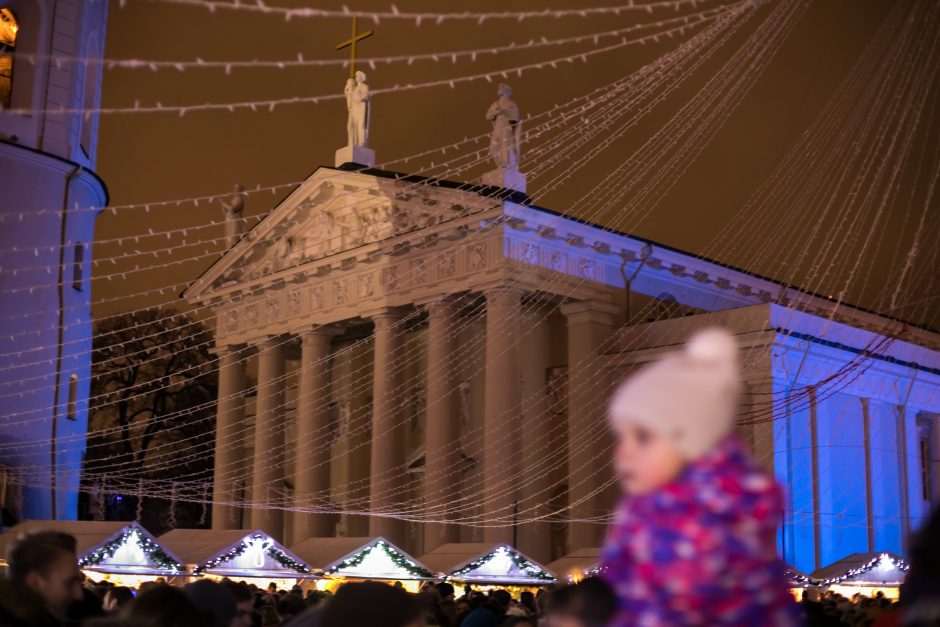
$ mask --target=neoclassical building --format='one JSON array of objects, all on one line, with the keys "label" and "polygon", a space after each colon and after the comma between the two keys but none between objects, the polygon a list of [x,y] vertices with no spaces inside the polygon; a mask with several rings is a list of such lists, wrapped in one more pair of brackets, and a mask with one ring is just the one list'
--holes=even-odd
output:
[{"label": "neoclassical building", "polygon": [[741,413],[741,433],[785,487],[788,502],[781,516],[780,549],[787,560],[807,573],[851,553],[878,550],[904,552],[907,535],[940,498],[940,335],[845,306],[718,263],[537,207],[522,193],[498,187],[428,179],[349,164],[319,168],[185,291],[188,302],[213,309],[220,376],[212,524],[216,528],[262,528],[291,546],[311,536],[383,536],[417,556],[447,542],[509,542],[543,564],[572,550],[600,545],[617,495],[609,465],[610,445],[604,407],[612,386],[632,369],[679,344],[703,324],[723,324],[736,333],[743,351],[747,386]]},{"label": "neoclassical building", "polygon": [[[108,201],[106,185],[95,173],[98,125],[98,113],[82,114],[80,110],[100,108],[101,59],[103,55],[108,3],[73,0],[0,0],[0,218],[0,393],[3,419],[0,430],[3,509],[15,519],[73,519],[77,518],[79,473],[84,453],[91,360],[91,263],[95,218]],[[66,436],[71,444],[59,451],[54,443],[57,436]],[[75,57],[91,59],[91,64],[75,63]]]}]

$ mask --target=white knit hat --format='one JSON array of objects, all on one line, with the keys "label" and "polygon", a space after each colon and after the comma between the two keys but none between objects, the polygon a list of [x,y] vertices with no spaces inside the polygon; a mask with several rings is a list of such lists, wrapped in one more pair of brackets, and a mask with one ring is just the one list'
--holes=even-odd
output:
[{"label": "white knit hat", "polygon": [[733,336],[725,330],[713,328],[697,332],[681,350],[674,352],[643,368],[626,380],[613,396],[610,407],[610,420],[614,426],[637,424],[674,440],[679,449],[688,460],[697,459],[709,451],[734,429],[740,386],[737,344]]}]

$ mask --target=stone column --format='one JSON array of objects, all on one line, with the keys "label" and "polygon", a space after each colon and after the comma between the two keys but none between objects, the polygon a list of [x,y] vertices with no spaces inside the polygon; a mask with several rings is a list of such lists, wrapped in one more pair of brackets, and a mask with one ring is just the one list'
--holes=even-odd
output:
[{"label": "stone column", "polygon": [[[459,348],[456,335],[458,311],[454,303],[447,300],[440,300],[428,305],[426,409],[424,495],[430,517],[437,519],[454,517],[452,512],[437,513],[441,510],[449,510],[449,504],[460,495],[453,491],[459,477],[455,472],[460,462],[459,431],[460,408],[459,399],[458,363],[455,358]],[[424,528],[424,551],[428,552],[443,544],[459,541],[460,533],[456,524],[425,523]]]},{"label": "stone column", "polygon": [[[329,422],[330,351],[332,339],[336,334],[335,328],[322,326],[305,331],[302,336],[294,449],[296,462],[294,481],[294,504],[296,508],[326,506],[330,502],[331,472],[331,443],[328,436]],[[296,511],[292,513],[293,523],[291,547],[311,537],[330,537],[334,535],[333,523],[329,515]]]},{"label": "stone column", "polygon": [[254,456],[252,478],[252,500],[256,507],[251,510],[251,528],[263,530],[279,541],[283,540],[283,510],[275,507],[269,507],[267,503],[280,501],[283,496],[283,432],[285,362],[281,338],[270,338],[258,344],[259,354],[254,443]]},{"label": "stone column", "polygon": [[[403,366],[400,360],[402,330],[395,324],[402,318],[402,312],[397,309],[387,308],[372,316],[374,323],[374,354],[373,401],[371,447],[370,509],[375,512],[389,512],[398,509],[403,499],[405,451],[405,427],[402,414],[401,370]],[[401,546],[405,539],[405,524],[401,519],[374,515],[370,517],[369,530],[371,536],[380,535]]]},{"label": "stone column", "polygon": [[[521,466],[520,433],[521,429],[520,408],[520,381],[515,343],[518,339],[521,291],[505,287],[497,287],[486,291],[486,332],[483,474],[483,508],[485,523],[512,524],[518,496],[515,486],[519,486],[518,473]],[[484,543],[514,543],[513,526],[486,526],[483,531]]]},{"label": "stone column", "polygon": [[[549,324],[543,311],[536,311],[524,317],[523,327],[526,331],[519,355],[522,383],[522,411],[524,444],[521,453],[523,468],[521,503],[521,519],[547,515],[551,509],[549,504],[553,494],[551,475],[552,467],[565,459],[558,451],[564,435],[551,429],[554,423],[546,387],[546,370],[549,366],[551,341]],[[543,519],[537,522],[523,523],[519,528],[518,549],[535,560],[544,564],[551,561],[551,523]]]},{"label": "stone column", "polygon": [[235,504],[240,498],[237,482],[243,477],[244,454],[241,431],[244,425],[244,420],[245,356],[237,349],[230,347],[220,347],[216,350],[219,366],[218,393],[214,469],[214,480],[212,514],[212,530],[239,529],[241,516],[238,508]]},{"label": "stone column", "polygon": [[[592,494],[601,483],[612,476],[610,453],[605,452],[612,440],[607,434],[606,406],[610,390],[598,359],[600,345],[612,332],[619,309],[611,304],[592,301],[582,301],[562,305],[561,312],[567,317],[568,337],[568,487],[569,516],[576,519],[594,517],[608,513],[601,494]],[[574,522],[569,525],[568,551],[601,546],[605,530],[602,525],[588,522]]]}]

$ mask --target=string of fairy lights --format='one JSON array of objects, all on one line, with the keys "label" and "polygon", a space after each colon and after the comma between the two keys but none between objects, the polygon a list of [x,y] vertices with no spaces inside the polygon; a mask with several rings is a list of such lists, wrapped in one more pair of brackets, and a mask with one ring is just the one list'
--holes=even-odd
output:
[{"label": "string of fairy lights", "polygon": [[603,128],[604,127],[600,127],[598,128],[602,130]]},{"label": "string of fairy lights", "polygon": [[[813,283],[816,283],[818,278],[825,275],[825,274],[833,270],[830,268],[826,270],[819,269],[814,277]],[[856,223],[849,226],[852,233],[856,233],[863,232]],[[929,83],[925,81],[922,81],[922,87],[919,93],[925,97],[927,90],[922,88],[929,85]],[[874,245],[878,245],[878,242],[870,241],[866,241],[864,245],[866,249]],[[610,193],[606,194],[612,199],[607,202],[619,202],[617,199],[617,195]],[[787,236],[795,236],[797,233],[797,229],[791,229],[786,231]],[[264,503],[259,506],[265,507],[272,506],[276,507],[278,505],[275,501],[271,503]],[[841,219],[848,219],[849,215],[847,211],[843,211],[841,215]],[[855,267],[851,272],[850,276],[854,276],[856,274],[858,267],[857,261]],[[910,105],[911,110],[919,105],[916,104],[916,99],[915,102]],[[928,215],[926,209],[922,215],[923,220],[927,220],[924,216]],[[883,209],[885,203],[881,202],[878,209]],[[446,515],[451,513],[451,510],[440,512]],[[894,301],[895,305],[898,301],[898,298],[895,294]],[[353,509],[353,513],[363,513],[362,510],[357,511]],[[391,512],[390,515],[394,515],[399,512]],[[923,97],[920,102],[922,107],[923,104]],[[439,520],[449,520],[445,517]],[[908,119],[903,117],[899,120],[903,120]],[[908,141],[911,135],[907,135]],[[909,271],[905,268],[905,273]],[[403,368],[405,363],[408,363],[403,361]],[[150,493],[149,489],[147,493]],[[475,521],[478,523],[481,521]],[[312,511],[317,511],[316,509]],[[900,124],[897,125],[900,127]],[[283,505],[283,502],[280,504]]]}]

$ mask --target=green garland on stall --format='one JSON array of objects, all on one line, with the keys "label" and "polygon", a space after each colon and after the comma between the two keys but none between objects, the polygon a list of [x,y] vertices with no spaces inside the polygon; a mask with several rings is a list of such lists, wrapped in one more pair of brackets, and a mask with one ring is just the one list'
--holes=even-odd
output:
[{"label": "green garland on stall", "polygon": [[428,578],[433,578],[434,574],[413,562],[393,549],[385,543],[380,541],[364,550],[338,564],[326,571],[327,574],[333,574],[343,569],[349,568],[353,568],[360,565],[371,551],[377,549],[383,551],[395,565],[406,570],[411,574],[419,577]]},{"label": "green garland on stall", "polygon": [[[239,556],[248,548],[243,540],[226,552],[201,565],[194,567],[193,574],[197,575],[214,568]],[[308,574],[312,571],[306,564],[296,560],[273,544],[266,549],[266,553],[282,566],[304,574]],[[259,534],[251,536],[254,539],[262,540],[266,538]]]},{"label": "green garland on stall", "polygon": [[817,579],[812,580],[814,585],[823,586],[837,585],[851,578],[865,574],[876,567],[883,560],[888,562],[890,566],[904,572],[909,570],[909,564],[903,560],[897,560],[887,553],[882,553],[872,559],[867,563],[857,568],[852,569],[841,575],[836,577],[821,580]]},{"label": "green garland on stall", "polygon": [[132,535],[137,535],[139,545],[148,558],[160,567],[178,573],[184,571],[184,566],[168,555],[159,544],[151,540],[135,526],[129,526],[120,535],[79,559],[78,563],[81,568],[99,565],[105,560],[113,556],[122,545],[131,540]]},{"label": "green garland on stall", "polygon": [[482,566],[499,552],[504,551],[508,554],[514,565],[532,578],[547,581],[553,581],[556,579],[537,565],[527,560],[517,553],[504,547],[500,547],[495,550],[469,563],[462,568],[450,574],[450,578],[458,579],[463,575],[476,569]]}]

